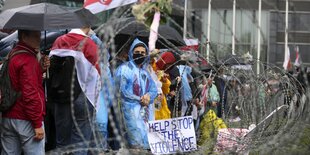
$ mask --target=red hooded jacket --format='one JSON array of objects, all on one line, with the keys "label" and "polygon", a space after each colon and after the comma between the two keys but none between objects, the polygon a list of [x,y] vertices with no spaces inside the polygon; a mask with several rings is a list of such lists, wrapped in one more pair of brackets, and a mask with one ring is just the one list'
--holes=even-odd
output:
[{"label": "red hooded jacket", "polygon": [[9,63],[9,74],[11,81],[12,87],[17,91],[21,92],[22,94],[17,100],[11,109],[3,114],[3,118],[10,118],[14,119],[27,120],[31,122],[34,128],[38,128],[42,127],[42,123],[44,119],[45,111],[45,101],[43,85],[42,70],[40,65],[36,57],[35,49],[20,41],[13,50],[11,54],[19,50],[24,50],[28,53],[21,53],[16,55],[12,57]]},{"label": "red hooded jacket", "polygon": [[86,40],[81,50],[82,50],[85,57],[89,62],[95,66],[99,73],[100,75],[100,70],[98,62],[99,58],[98,49],[96,44],[88,37],[78,33],[82,33],[82,32],[77,31],[79,32],[77,33],[73,32],[72,32],[67,33],[69,34],[63,35],[57,38],[53,45],[52,50],[57,49],[62,49],[77,50],[82,40],[86,37]]}]

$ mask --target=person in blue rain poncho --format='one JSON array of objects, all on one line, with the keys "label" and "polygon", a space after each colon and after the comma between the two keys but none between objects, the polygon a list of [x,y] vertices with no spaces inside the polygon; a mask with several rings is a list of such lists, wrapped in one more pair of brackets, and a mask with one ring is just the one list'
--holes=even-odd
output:
[{"label": "person in blue rain poncho", "polygon": [[102,42],[96,35],[92,30],[89,37],[95,42],[99,49],[100,53],[100,59],[102,59],[100,64],[101,76],[102,86],[103,86],[99,96],[99,107],[96,113],[96,122],[97,126],[96,131],[97,131],[102,135],[103,139],[99,139],[100,143],[99,143],[101,148],[107,149],[108,129],[108,110],[112,105],[114,98],[113,93],[114,95],[114,88],[113,90],[114,81],[110,70],[110,66],[108,61],[110,57],[109,52],[104,50],[104,46]]},{"label": "person in blue rain poncho", "polygon": [[190,114],[191,114],[191,110],[190,106],[189,106],[192,99],[192,95],[191,91],[190,82],[193,82],[194,80],[191,74],[192,70],[192,68],[186,65],[179,65],[177,67],[181,76],[181,81],[182,85],[180,89],[181,95],[182,108],[181,112],[181,116],[186,116]]},{"label": "person in blue rain poncho", "polygon": [[148,48],[145,44],[138,39],[135,39],[130,48],[128,55],[129,61],[124,63],[118,67],[115,74],[116,78],[116,83],[120,93],[120,103],[121,111],[123,116],[126,133],[126,137],[128,144],[130,148],[136,148],[149,149],[147,134],[147,122],[154,119],[154,109],[153,102],[157,95],[157,88],[149,73],[147,72],[146,68],[150,61]]}]

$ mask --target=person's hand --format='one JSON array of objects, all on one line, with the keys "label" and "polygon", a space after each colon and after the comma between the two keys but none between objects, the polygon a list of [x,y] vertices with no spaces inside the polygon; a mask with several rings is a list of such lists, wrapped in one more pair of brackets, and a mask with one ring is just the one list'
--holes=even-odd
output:
[{"label": "person's hand", "polygon": [[204,107],[204,103],[200,102],[199,102],[197,107],[199,110],[203,108]]},{"label": "person's hand", "polygon": [[177,95],[175,93],[175,91],[171,91],[170,90],[169,95],[173,97],[173,96]]},{"label": "person's hand", "polygon": [[212,102],[211,105],[212,107],[216,107],[217,106],[217,102]]},{"label": "person's hand", "polygon": [[150,52],[150,57],[153,58],[157,57],[160,51],[158,50],[160,49],[155,49]]},{"label": "person's hand", "polygon": [[198,110],[199,110],[203,107],[203,103],[197,98],[195,100],[194,98],[194,103]]},{"label": "person's hand", "polygon": [[181,81],[181,77],[179,75],[176,79],[179,84]]},{"label": "person's hand", "polygon": [[197,98],[193,100],[193,103],[198,107],[200,105],[200,101],[199,98]]},{"label": "person's hand", "polygon": [[164,73],[162,77],[162,82],[167,82],[167,80],[169,76],[168,74]]},{"label": "person's hand", "polygon": [[47,69],[48,68],[50,67],[50,60],[48,56],[46,55],[45,55],[41,58],[40,62],[41,60],[41,66],[43,71],[45,72]]},{"label": "person's hand", "polygon": [[150,52],[155,55],[156,55],[160,53],[160,50],[159,49],[155,49]]},{"label": "person's hand", "polygon": [[37,140],[41,140],[44,139],[45,133],[44,128],[42,127],[40,128],[35,128],[34,131],[35,129],[35,134],[34,138]]},{"label": "person's hand", "polygon": [[140,102],[142,106],[148,106],[150,101],[150,95],[148,94],[146,94],[142,96]]},{"label": "person's hand", "polygon": [[213,80],[212,78],[208,78],[207,82],[209,87],[210,85],[211,87]]},{"label": "person's hand", "polygon": [[161,102],[163,99],[163,95],[162,94],[158,94],[157,99],[158,100]]}]

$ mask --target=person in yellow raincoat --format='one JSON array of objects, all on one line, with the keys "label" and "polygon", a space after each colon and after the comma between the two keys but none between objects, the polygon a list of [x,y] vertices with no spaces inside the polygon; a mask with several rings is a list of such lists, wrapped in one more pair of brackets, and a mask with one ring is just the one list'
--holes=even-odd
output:
[{"label": "person in yellow raincoat", "polygon": [[164,72],[157,69],[155,58],[154,57],[151,61],[151,65],[153,69],[157,74],[157,77],[160,82],[161,82],[162,86],[161,85],[162,94],[159,94],[157,98],[156,98],[154,102],[155,108],[155,120],[171,119],[171,113],[168,107],[167,102],[166,96],[170,91],[170,87],[171,83],[167,76]]},{"label": "person in yellow raincoat", "polygon": [[209,141],[214,140],[217,138],[217,134],[219,129],[227,128],[226,124],[224,122],[221,118],[218,118],[215,112],[211,109],[203,116],[203,118],[200,124],[200,135],[198,139],[198,145],[202,146],[203,145],[207,143]]},{"label": "person in yellow raincoat", "polygon": [[170,91],[170,87],[171,83],[169,79],[168,80],[167,75],[164,74],[161,78],[160,76],[159,78],[162,83],[162,93],[163,91],[162,97],[161,104],[160,108],[155,110],[155,119],[158,120],[167,119],[171,118],[171,113],[168,107],[167,102],[166,96]]}]

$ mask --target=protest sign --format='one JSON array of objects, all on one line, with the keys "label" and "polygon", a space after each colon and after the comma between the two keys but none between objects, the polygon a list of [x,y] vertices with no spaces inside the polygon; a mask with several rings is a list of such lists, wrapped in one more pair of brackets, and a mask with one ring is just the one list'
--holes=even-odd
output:
[{"label": "protest sign", "polygon": [[151,120],[148,124],[148,137],[149,143],[152,153],[157,154],[171,154],[181,152],[187,152],[191,151],[196,150],[197,146],[196,145],[196,140],[195,133],[194,124],[192,116],[187,116],[185,117],[180,117],[171,119],[152,121]]}]

